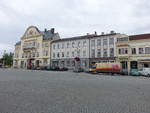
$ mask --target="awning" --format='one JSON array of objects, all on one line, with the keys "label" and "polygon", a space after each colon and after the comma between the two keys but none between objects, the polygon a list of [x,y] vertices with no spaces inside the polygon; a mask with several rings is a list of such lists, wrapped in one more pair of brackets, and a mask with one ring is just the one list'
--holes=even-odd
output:
[{"label": "awning", "polygon": [[145,63],[146,62],[150,63],[150,59],[140,59],[142,60],[138,60],[138,62]]}]

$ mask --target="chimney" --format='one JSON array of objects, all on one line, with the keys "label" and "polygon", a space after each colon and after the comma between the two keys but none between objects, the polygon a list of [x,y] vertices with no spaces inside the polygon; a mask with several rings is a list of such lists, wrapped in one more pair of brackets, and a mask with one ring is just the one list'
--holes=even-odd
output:
[{"label": "chimney", "polygon": [[115,33],[112,29],[112,31],[110,31],[110,34],[114,34]]},{"label": "chimney", "polygon": [[104,35],[106,33],[102,32],[101,31],[101,35]]},{"label": "chimney", "polygon": [[97,32],[95,30],[95,35],[97,35]]},{"label": "chimney", "polygon": [[89,33],[86,34],[89,35]]},{"label": "chimney", "polygon": [[51,30],[52,35],[53,34],[55,33],[55,29],[53,27]]},{"label": "chimney", "polygon": [[47,31],[46,27],[44,31],[47,32]]}]

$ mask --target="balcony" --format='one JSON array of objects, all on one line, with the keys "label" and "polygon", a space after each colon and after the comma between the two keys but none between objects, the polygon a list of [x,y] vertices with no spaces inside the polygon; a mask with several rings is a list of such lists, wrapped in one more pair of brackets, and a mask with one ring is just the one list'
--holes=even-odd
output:
[{"label": "balcony", "polygon": [[36,49],[36,47],[34,46],[24,46],[23,49],[24,51],[28,50],[26,51]]}]

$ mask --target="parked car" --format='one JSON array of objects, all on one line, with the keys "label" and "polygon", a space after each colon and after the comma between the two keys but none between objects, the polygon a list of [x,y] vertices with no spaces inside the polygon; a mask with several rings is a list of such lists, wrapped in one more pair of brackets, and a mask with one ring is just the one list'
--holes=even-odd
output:
[{"label": "parked car", "polygon": [[141,75],[139,71],[137,70],[139,69],[131,69],[130,74],[131,75],[136,76],[140,76]]},{"label": "parked car", "polygon": [[150,68],[144,68],[140,70],[139,73],[144,76],[150,76]]},{"label": "parked car", "polygon": [[50,69],[54,71],[59,71],[59,67],[58,66],[54,66]]},{"label": "parked car", "polygon": [[128,70],[126,69],[122,69],[120,73],[122,75],[128,75]]},{"label": "parked car", "polygon": [[59,71],[68,71],[68,68],[64,67],[59,67]]}]

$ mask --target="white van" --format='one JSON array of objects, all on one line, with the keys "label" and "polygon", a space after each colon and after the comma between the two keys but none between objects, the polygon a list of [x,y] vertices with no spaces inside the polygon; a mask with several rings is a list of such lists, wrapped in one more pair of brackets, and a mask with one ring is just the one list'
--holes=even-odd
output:
[{"label": "white van", "polygon": [[142,69],[138,72],[142,75],[146,76],[150,76],[150,68],[144,68]]}]

